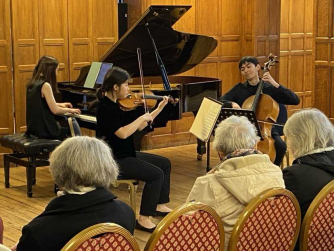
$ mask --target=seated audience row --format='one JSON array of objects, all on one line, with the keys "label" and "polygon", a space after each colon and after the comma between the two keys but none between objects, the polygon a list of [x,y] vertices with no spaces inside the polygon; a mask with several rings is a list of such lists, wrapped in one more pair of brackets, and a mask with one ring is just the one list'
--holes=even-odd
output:
[{"label": "seated audience row", "polygon": [[[244,117],[233,116],[220,123],[216,130],[213,146],[218,153],[222,161],[208,174],[197,179],[186,201],[197,201],[208,205],[215,209],[223,221],[226,234],[225,242],[227,247],[230,234],[239,216],[251,199],[264,190],[275,187],[285,187],[293,192],[300,203],[303,217],[313,199],[326,184],[334,179],[334,127],[327,117],[316,108],[295,113],[287,122],[284,131],[288,141],[288,147],[296,159],[291,166],[284,169],[283,174],[279,167],[271,163],[268,156],[256,150],[256,145],[259,139],[255,127]],[[75,234],[92,225],[103,222],[110,222],[117,223],[133,233],[135,222],[135,216],[131,208],[117,199],[109,190],[110,183],[118,177],[118,167],[110,152],[109,146],[97,139],[86,137],[75,137],[65,140],[52,154],[50,160],[50,169],[55,182],[64,190],[64,194],[52,200],[46,208],[44,212],[23,228],[17,250],[24,250],[32,248],[36,250],[60,250]]]}]

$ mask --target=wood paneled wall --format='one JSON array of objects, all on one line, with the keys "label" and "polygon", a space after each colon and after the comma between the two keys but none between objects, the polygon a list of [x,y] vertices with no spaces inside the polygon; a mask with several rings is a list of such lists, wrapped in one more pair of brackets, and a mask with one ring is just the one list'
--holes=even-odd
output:
[{"label": "wood paneled wall", "polygon": [[[268,60],[266,59],[270,52],[279,55],[280,13],[281,0],[213,0],[209,1],[205,0],[127,0],[129,12],[129,26],[131,26],[150,5],[190,5],[193,7],[172,27],[178,31],[200,34],[214,37],[218,41],[218,45],[215,51],[200,64],[182,75],[204,76],[222,79],[222,93],[226,92],[234,85],[242,80],[238,66],[238,62],[242,56],[249,55],[253,55],[257,57],[261,63]],[[168,145],[185,144],[195,141],[188,132],[193,120],[192,114],[185,114],[183,120],[170,122],[167,127],[156,130],[148,136],[148,144],[143,147],[152,149],[153,145],[149,142],[155,142],[154,147],[161,146],[169,141]],[[278,68],[273,70],[274,77],[278,80]],[[184,142],[180,142],[180,135],[183,135]]]},{"label": "wood paneled wall", "polygon": [[33,69],[41,56],[48,55],[56,57],[60,63],[60,69],[58,77],[58,81],[74,81],[77,77],[81,68],[95,60],[96,62],[108,50],[115,41],[118,35],[117,16],[117,1],[103,0],[29,0],[22,1],[18,0],[12,0],[12,20],[14,68],[15,110],[17,132],[26,131],[25,122],[25,87],[27,80],[31,77]]},{"label": "wood paneled wall", "polygon": [[314,101],[314,106],[322,111],[334,122],[334,101],[333,97],[334,91],[334,80],[333,76],[334,70],[334,28],[333,24],[334,20],[333,14],[334,8],[333,1],[325,0],[315,0],[314,9],[314,27],[315,39],[314,52],[315,56],[314,61],[315,66]]},{"label": "wood paneled wall", "polygon": [[290,114],[300,109],[312,107],[313,83],[313,5],[313,0],[282,0],[281,23],[281,29],[280,64],[280,83],[294,91],[299,96],[301,101],[298,106],[290,106],[288,110]]}]

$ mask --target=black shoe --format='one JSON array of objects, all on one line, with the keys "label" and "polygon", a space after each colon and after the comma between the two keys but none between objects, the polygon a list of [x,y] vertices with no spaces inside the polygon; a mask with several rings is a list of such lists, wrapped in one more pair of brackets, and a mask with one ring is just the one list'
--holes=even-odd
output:
[{"label": "black shoe", "polygon": [[156,211],[156,215],[155,213],[156,216],[160,216],[164,217],[168,215],[170,213],[168,212],[164,212]]},{"label": "black shoe", "polygon": [[154,231],[156,227],[151,228],[147,228],[143,226],[136,220],[136,224],[135,229],[136,229],[147,232],[152,233],[154,232],[152,231]]}]

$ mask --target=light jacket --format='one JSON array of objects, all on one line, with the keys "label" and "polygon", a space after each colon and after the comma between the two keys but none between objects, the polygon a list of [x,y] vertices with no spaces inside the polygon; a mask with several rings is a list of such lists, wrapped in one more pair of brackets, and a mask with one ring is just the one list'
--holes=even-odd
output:
[{"label": "light jacket", "polygon": [[250,200],[263,191],[270,188],[277,187],[285,188],[282,173],[279,167],[270,162],[269,156],[264,154],[254,154],[246,156],[230,158],[219,164],[217,171],[212,174],[208,174],[197,179],[186,201],[194,201],[203,203],[208,205],[216,211],[223,221],[225,233],[225,249],[227,248],[230,235],[239,216],[250,201]]}]

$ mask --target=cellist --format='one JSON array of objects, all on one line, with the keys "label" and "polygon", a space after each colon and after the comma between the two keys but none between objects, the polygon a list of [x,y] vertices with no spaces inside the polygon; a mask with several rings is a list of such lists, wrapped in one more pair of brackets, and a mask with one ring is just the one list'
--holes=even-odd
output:
[{"label": "cellist", "polygon": [[[260,81],[259,72],[261,68],[257,58],[251,56],[247,56],[242,58],[239,62],[239,69],[241,73],[247,80],[243,83],[239,83],[237,84],[221,97],[218,100],[224,103],[223,107],[228,108],[232,108],[239,109],[247,98],[255,94],[257,90],[257,87]],[[270,74],[271,73],[267,72],[263,75],[262,80],[264,84],[262,92],[270,96],[278,103],[286,105],[298,105],[300,101],[298,96],[294,92],[287,88],[277,83]],[[272,126],[271,136],[275,141],[276,157],[274,163],[279,166],[283,159],[284,155],[286,151],[286,144],[281,138],[275,126]]]}]

